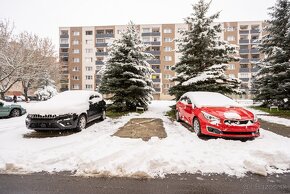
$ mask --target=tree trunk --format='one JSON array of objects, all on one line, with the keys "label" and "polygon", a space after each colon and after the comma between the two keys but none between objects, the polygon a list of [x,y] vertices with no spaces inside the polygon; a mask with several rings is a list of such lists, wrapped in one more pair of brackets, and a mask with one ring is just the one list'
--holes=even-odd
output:
[{"label": "tree trunk", "polygon": [[23,90],[24,93],[26,103],[28,100],[28,87],[24,87],[24,92]]},{"label": "tree trunk", "polygon": [[0,92],[0,99],[4,100],[5,92]]}]

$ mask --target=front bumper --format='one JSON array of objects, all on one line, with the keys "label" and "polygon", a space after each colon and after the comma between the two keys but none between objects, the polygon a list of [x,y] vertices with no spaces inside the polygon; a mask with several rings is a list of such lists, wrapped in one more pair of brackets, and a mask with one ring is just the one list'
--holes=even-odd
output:
[{"label": "front bumper", "polygon": [[249,126],[234,126],[223,124],[216,124],[206,123],[200,127],[202,127],[202,133],[206,135],[218,137],[240,138],[254,138],[260,136],[259,127],[260,129],[260,124],[257,122]]},{"label": "front bumper", "polygon": [[72,117],[62,118],[31,118],[27,117],[25,123],[26,121],[26,126],[28,129],[37,130],[60,130],[73,129],[77,127],[77,120],[78,122],[77,116],[70,116]]}]

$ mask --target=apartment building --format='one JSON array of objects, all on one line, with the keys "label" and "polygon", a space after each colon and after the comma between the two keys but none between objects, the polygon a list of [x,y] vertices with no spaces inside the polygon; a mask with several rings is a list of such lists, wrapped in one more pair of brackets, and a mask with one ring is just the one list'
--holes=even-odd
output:
[{"label": "apartment building", "polygon": [[[109,51],[108,49],[113,40],[121,37],[121,32],[125,31],[127,25],[116,25],[112,26],[69,27],[59,27],[60,37],[59,54],[62,64],[61,91],[78,89],[85,90],[93,90],[97,89],[102,77],[98,73],[103,66]],[[168,93],[168,89],[175,84],[169,80],[176,74],[171,69],[178,61],[181,54],[177,52],[177,43],[173,40],[181,37],[180,30],[184,30],[189,27],[185,24],[150,24],[146,25],[137,25],[143,43],[149,45],[147,52],[154,55],[154,59],[148,61],[155,73],[151,74],[155,90],[154,99],[169,99],[173,98]],[[260,39],[262,35],[263,21],[250,21],[248,22],[225,22],[221,23],[224,32],[219,35],[221,39],[228,41],[232,44],[237,45],[241,59],[239,62],[234,62],[230,64],[227,73],[229,76],[239,78],[242,82],[242,89],[247,92],[250,90],[252,73],[257,71],[255,64],[261,57],[255,45],[257,44],[256,40]]]}]

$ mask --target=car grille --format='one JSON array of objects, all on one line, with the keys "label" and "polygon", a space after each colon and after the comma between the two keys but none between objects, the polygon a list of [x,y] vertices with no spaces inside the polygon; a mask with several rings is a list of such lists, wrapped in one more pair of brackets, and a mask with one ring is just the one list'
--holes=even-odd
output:
[{"label": "car grille", "polygon": [[249,121],[252,125],[254,123],[253,120],[225,120],[224,123],[228,125],[245,125],[249,124]]},{"label": "car grille", "polygon": [[34,114],[30,114],[29,117],[33,119],[53,119],[57,117],[57,115],[44,115]]}]

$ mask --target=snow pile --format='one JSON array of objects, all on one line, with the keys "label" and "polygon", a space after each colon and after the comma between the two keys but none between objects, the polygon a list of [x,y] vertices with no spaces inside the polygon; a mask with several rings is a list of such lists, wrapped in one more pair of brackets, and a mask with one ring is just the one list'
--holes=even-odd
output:
[{"label": "snow pile", "polygon": [[233,119],[240,120],[241,118],[241,116],[235,112],[224,112],[224,117],[227,119]]},{"label": "snow pile", "polygon": [[240,105],[236,102],[228,97],[225,96],[219,93],[211,92],[188,92],[183,95],[189,97],[192,103],[196,106],[200,108],[201,107],[228,107],[232,106],[235,107],[240,107]]},{"label": "snow pile", "polygon": [[35,103],[30,106],[27,107],[27,112],[30,114],[36,114],[45,115],[49,114],[56,115],[60,115],[74,113],[79,114],[85,112],[89,109],[89,100],[90,96],[98,96],[100,97],[95,99],[98,99],[93,101],[96,102],[102,100],[102,95],[96,92],[92,91],[66,91],[61,93],[46,101],[41,102],[39,103]]},{"label": "snow pile", "polygon": [[34,94],[38,96],[40,96],[38,97],[42,100],[46,100],[51,98],[52,97],[57,95],[58,93],[55,87],[53,86],[43,86],[43,87],[38,89]]},{"label": "snow pile", "polygon": [[[152,177],[159,176],[163,177],[165,174],[178,173],[225,173],[230,175],[243,176],[245,173],[250,172],[266,175],[270,173],[278,173],[289,172],[290,166],[290,139],[261,129],[261,136],[253,141],[242,142],[233,140],[217,139],[202,140],[179,123],[170,121],[164,114],[174,102],[170,101],[153,101],[148,111],[140,115],[136,113],[117,119],[107,119],[91,126],[79,133],[75,133],[68,136],[60,136],[52,138],[23,138],[23,135],[28,135],[32,132],[24,127],[25,116],[15,118],[0,120],[0,172],[16,173],[37,172],[45,171],[49,172],[70,171],[74,172],[78,175],[87,176],[101,175],[108,176],[147,176]],[[119,138],[111,135],[132,118],[161,118],[163,122],[168,137],[164,139],[152,138],[147,142],[140,139]],[[27,108],[33,104],[26,104]]]}]

